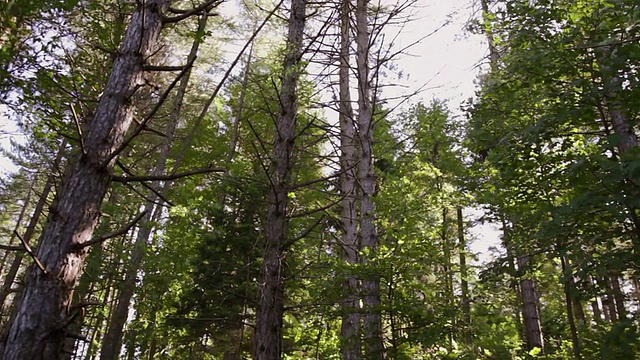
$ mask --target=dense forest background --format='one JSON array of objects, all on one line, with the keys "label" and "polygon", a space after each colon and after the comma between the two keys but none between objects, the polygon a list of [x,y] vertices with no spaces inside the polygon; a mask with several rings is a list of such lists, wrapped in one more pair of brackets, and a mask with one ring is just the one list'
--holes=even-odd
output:
[{"label": "dense forest background", "polygon": [[[5,122],[17,125],[21,138],[1,154],[15,164],[15,170],[0,177],[0,358],[8,360],[48,359],[640,359],[640,151],[637,138],[640,115],[640,3],[634,0],[469,0],[470,14],[458,36],[483,36],[487,57],[477,64],[476,94],[468,100],[436,99],[428,83],[406,86],[410,75],[399,64],[409,56],[429,67],[429,57],[439,52],[415,53],[415,44],[450,24],[450,15],[421,26],[429,1],[376,2],[367,0],[291,1],[49,0],[18,1],[0,1],[0,102]],[[493,224],[501,233],[491,261],[480,261],[469,245],[481,224]]]}]

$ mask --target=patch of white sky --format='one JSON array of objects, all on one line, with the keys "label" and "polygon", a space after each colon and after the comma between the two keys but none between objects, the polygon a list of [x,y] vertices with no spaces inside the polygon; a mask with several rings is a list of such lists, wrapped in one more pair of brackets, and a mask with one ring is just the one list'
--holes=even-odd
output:
[{"label": "patch of white sky", "polygon": [[[394,48],[401,49],[410,46],[404,55],[398,57],[395,61],[396,69],[401,69],[403,76],[395,82],[402,85],[394,88],[385,88],[384,97],[397,97],[415,92],[419,87],[424,89],[406,104],[421,102],[428,103],[434,99],[446,100],[454,116],[461,116],[460,105],[473,96],[476,89],[475,83],[480,67],[487,53],[487,46],[482,35],[468,33],[465,28],[469,20],[478,15],[474,0],[418,0],[410,10],[413,21],[403,24],[399,36],[394,36],[400,27],[389,29],[386,39],[394,39]],[[499,233],[493,224],[476,224],[471,228],[470,250],[477,255],[480,262],[484,262],[490,259],[491,249],[499,244]],[[0,147],[10,150],[12,141],[20,141],[23,137],[16,125],[10,120],[5,107],[0,104]],[[0,157],[0,177],[17,170],[16,166],[6,158]],[[467,220],[475,221],[482,215],[482,211],[475,209],[464,209]],[[239,8],[230,1],[221,11],[224,16]],[[382,5],[394,5],[395,1],[385,1]]]}]

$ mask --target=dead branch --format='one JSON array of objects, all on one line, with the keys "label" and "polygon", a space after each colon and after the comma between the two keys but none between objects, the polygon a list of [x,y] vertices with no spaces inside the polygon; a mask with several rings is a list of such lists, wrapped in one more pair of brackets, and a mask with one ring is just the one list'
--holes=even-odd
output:
[{"label": "dead branch", "polygon": [[76,251],[90,246],[107,240],[111,238],[123,235],[129,232],[130,229],[134,227],[147,212],[146,210],[140,213],[129,223],[122,228],[90,240],[81,244],[75,244]]},{"label": "dead branch", "polygon": [[49,273],[41,262],[37,257],[31,248],[21,235],[16,231],[14,231],[14,233],[18,238],[21,242],[23,246],[25,251],[31,256],[35,263],[42,272],[46,275]]},{"label": "dead branch", "polygon": [[223,173],[226,171],[224,169],[214,168],[206,168],[204,169],[198,169],[181,173],[153,176],[154,175],[144,176],[112,176],[112,181],[121,182],[123,183],[128,182],[134,182],[157,181],[170,181],[194,175],[210,173],[217,172]]}]

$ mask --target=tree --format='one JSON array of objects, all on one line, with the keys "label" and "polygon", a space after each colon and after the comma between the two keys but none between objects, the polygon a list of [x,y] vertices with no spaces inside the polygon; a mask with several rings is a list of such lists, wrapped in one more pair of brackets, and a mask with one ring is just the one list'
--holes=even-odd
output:
[{"label": "tree", "polygon": [[41,244],[36,255],[39,265],[31,267],[15,318],[8,334],[3,355],[3,359],[54,359],[61,353],[66,335],[66,326],[82,308],[83,304],[71,304],[73,291],[89,249],[88,244],[98,221],[100,206],[108,189],[115,161],[125,142],[125,135],[133,119],[135,105],[132,97],[142,84],[146,59],[154,50],[162,29],[163,15],[169,5],[169,1],[149,1],[137,9],[133,15],[109,79],[84,139],[81,151],[67,167],[64,183],[49,214],[48,223],[43,233]]},{"label": "tree", "polygon": [[302,69],[303,39],[307,0],[293,0],[291,5],[285,54],[279,99],[280,105],[276,126],[275,141],[269,174],[269,181],[271,185],[269,192],[265,234],[266,238],[260,277],[261,288],[256,317],[256,327],[254,337],[254,358],[258,360],[271,360],[280,359],[282,354],[282,334],[284,310],[284,289],[287,272],[286,250],[289,245],[289,195],[292,189],[291,182],[293,159],[296,137],[296,123],[298,108],[297,86]]}]

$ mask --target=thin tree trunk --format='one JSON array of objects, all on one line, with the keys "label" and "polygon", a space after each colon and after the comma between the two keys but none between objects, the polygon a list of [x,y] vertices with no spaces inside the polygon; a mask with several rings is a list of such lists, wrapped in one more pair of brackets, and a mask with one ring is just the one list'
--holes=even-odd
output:
[{"label": "thin tree trunk", "polygon": [[[536,294],[535,284],[533,279],[524,276],[520,281],[520,285],[522,294],[524,323],[525,329],[525,333],[528,349],[531,350],[535,348],[539,348],[544,352],[544,343],[541,326],[541,321],[538,306],[538,298]],[[519,256],[517,260],[519,271],[523,272],[528,268],[529,255]]]},{"label": "thin tree trunk", "polygon": [[[341,164],[340,185],[343,198],[342,203],[341,215],[343,259],[350,264],[356,264],[359,260],[357,200],[356,174],[357,155],[356,136],[349,84],[350,72],[350,25],[351,5],[350,0],[341,0],[341,37],[339,77],[339,109]],[[342,317],[341,332],[342,343],[341,350],[342,360],[356,360],[362,358],[360,302],[358,294],[359,281],[355,274],[350,274],[348,279],[343,284],[344,293],[342,307],[343,313]]]},{"label": "thin tree trunk", "polygon": [[[451,247],[449,243],[449,213],[448,209],[445,205],[442,210],[442,216],[441,243],[443,256],[442,265],[442,271],[444,278],[444,303],[448,309],[453,309],[453,286],[451,266]],[[450,350],[453,346],[454,340],[454,329],[456,328],[455,319],[455,312],[451,311],[452,316],[448,329],[448,340]]]},{"label": "thin tree trunk", "polygon": [[282,339],[284,308],[284,291],[287,269],[286,250],[288,243],[289,220],[288,215],[289,192],[291,188],[291,173],[293,156],[295,145],[298,104],[297,87],[300,74],[300,68],[303,49],[303,39],[307,0],[292,0],[286,45],[287,49],[283,65],[282,84],[279,98],[280,106],[276,127],[274,150],[270,174],[271,188],[268,195],[269,205],[267,210],[266,227],[266,240],[260,276],[260,297],[257,310],[254,340],[254,360],[276,360],[282,357]]},{"label": "thin tree trunk", "polygon": [[[493,71],[497,70],[498,63],[499,59],[499,54],[495,45],[495,41],[494,37],[493,32],[490,28],[485,28],[484,32],[488,42],[489,54],[490,66]],[[483,13],[482,17],[486,24],[490,16],[489,0],[480,0],[481,6]]]},{"label": "thin tree trunk", "polygon": [[605,276],[603,277],[599,277],[598,280],[599,285],[604,289],[604,294],[602,298],[603,306],[604,307],[605,319],[610,322],[616,322],[618,319],[618,315],[613,295],[613,291],[611,287],[611,284],[608,278]]},{"label": "thin tree trunk", "polygon": [[618,272],[610,270],[608,275],[610,285],[612,292],[614,305],[615,305],[617,315],[619,320],[625,319],[627,317],[627,313],[625,305],[625,295],[621,287],[620,282],[620,278]]},{"label": "thin tree trunk", "polygon": [[598,298],[596,297],[591,303],[592,313],[593,311],[593,317],[594,321],[598,324],[602,322],[602,310],[601,312],[600,306],[598,302]]},{"label": "thin tree trunk", "polygon": [[82,152],[69,164],[64,183],[50,212],[47,226],[43,232],[41,244],[36,255],[43,267],[33,266],[27,271],[26,283],[15,319],[11,325],[3,356],[3,360],[40,359],[56,359],[62,351],[66,336],[66,326],[79,310],[72,307],[73,290],[79,278],[89,249],[83,245],[90,240],[99,219],[100,207],[111,181],[111,173],[128,129],[133,119],[135,108],[132,98],[143,80],[143,67],[148,56],[153,52],[162,28],[163,13],[169,5],[170,0],[149,0],[137,7],[133,14],[124,39],[105,89],[96,108],[95,115],[84,138]]},{"label": "thin tree trunk", "polygon": [[[142,218],[133,247],[130,260],[126,262],[127,268],[115,310],[112,315],[109,326],[104,338],[101,353],[101,360],[114,360],[119,357],[122,344],[124,328],[128,315],[131,300],[136,288],[136,279],[140,270],[150,237],[153,232],[152,220],[162,212],[162,206],[157,204],[159,198],[156,193],[150,192],[144,208],[145,214]],[[182,105],[190,79],[191,69],[187,69],[180,80],[165,134],[166,138],[162,146],[158,160],[152,175],[156,176],[164,174],[172,145],[176,126],[182,112]],[[193,42],[190,52],[187,58],[187,64],[191,64],[195,61],[201,41],[197,37]],[[202,33],[206,27],[207,15],[202,15],[199,22],[198,33]],[[158,183],[154,186],[161,188],[160,193],[169,185]]]},{"label": "thin tree trunk", "polygon": [[[11,233],[9,241],[7,245],[12,246],[15,242],[18,232],[19,232],[27,210],[31,202],[31,197],[33,193],[33,186],[37,182],[37,178],[33,181],[33,185],[29,189],[29,190],[18,215],[15,226],[12,233]],[[6,265],[11,251],[5,251],[5,252],[0,263],[0,277],[3,273]],[[0,298],[0,309],[4,301],[4,300]],[[6,278],[5,280],[5,286],[6,284]]]},{"label": "thin tree trunk", "polygon": [[[360,160],[358,164],[358,181],[360,185],[360,243],[363,251],[374,254],[378,252],[379,241],[375,223],[376,215],[375,204],[373,198],[376,194],[377,180],[373,164],[374,158],[373,148],[374,136],[373,105],[371,100],[372,94],[369,75],[370,71],[369,56],[370,48],[368,0],[356,0],[356,52],[358,96],[358,140],[360,144]],[[367,359],[383,359],[385,355],[382,330],[380,288],[380,277],[375,272],[373,263],[371,273],[362,280],[364,324],[363,332],[364,342],[364,354]],[[361,262],[365,263],[369,260],[362,257]]]},{"label": "thin tree trunk", "polygon": [[575,321],[572,297],[571,293],[572,291],[572,280],[568,280],[573,278],[571,271],[568,267],[567,262],[564,256],[560,257],[561,262],[561,266],[562,272],[564,277],[568,277],[570,278],[564,281],[563,280],[563,284],[565,296],[565,302],[567,318],[570,328],[574,355],[577,360],[582,360],[581,349],[577,327]]},{"label": "thin tree trunk", "polygon": [[467,248],[464,233],[464,221],[461,207],[457,207],[457,225],[458,231],[459,253],[460,274],[461,286],[461,306],[463,318],[463,337],[466,345],[472,346],[473,342],[473,335],[471,332],[471,306],[469,293],[468,272],[466,261]]}]

